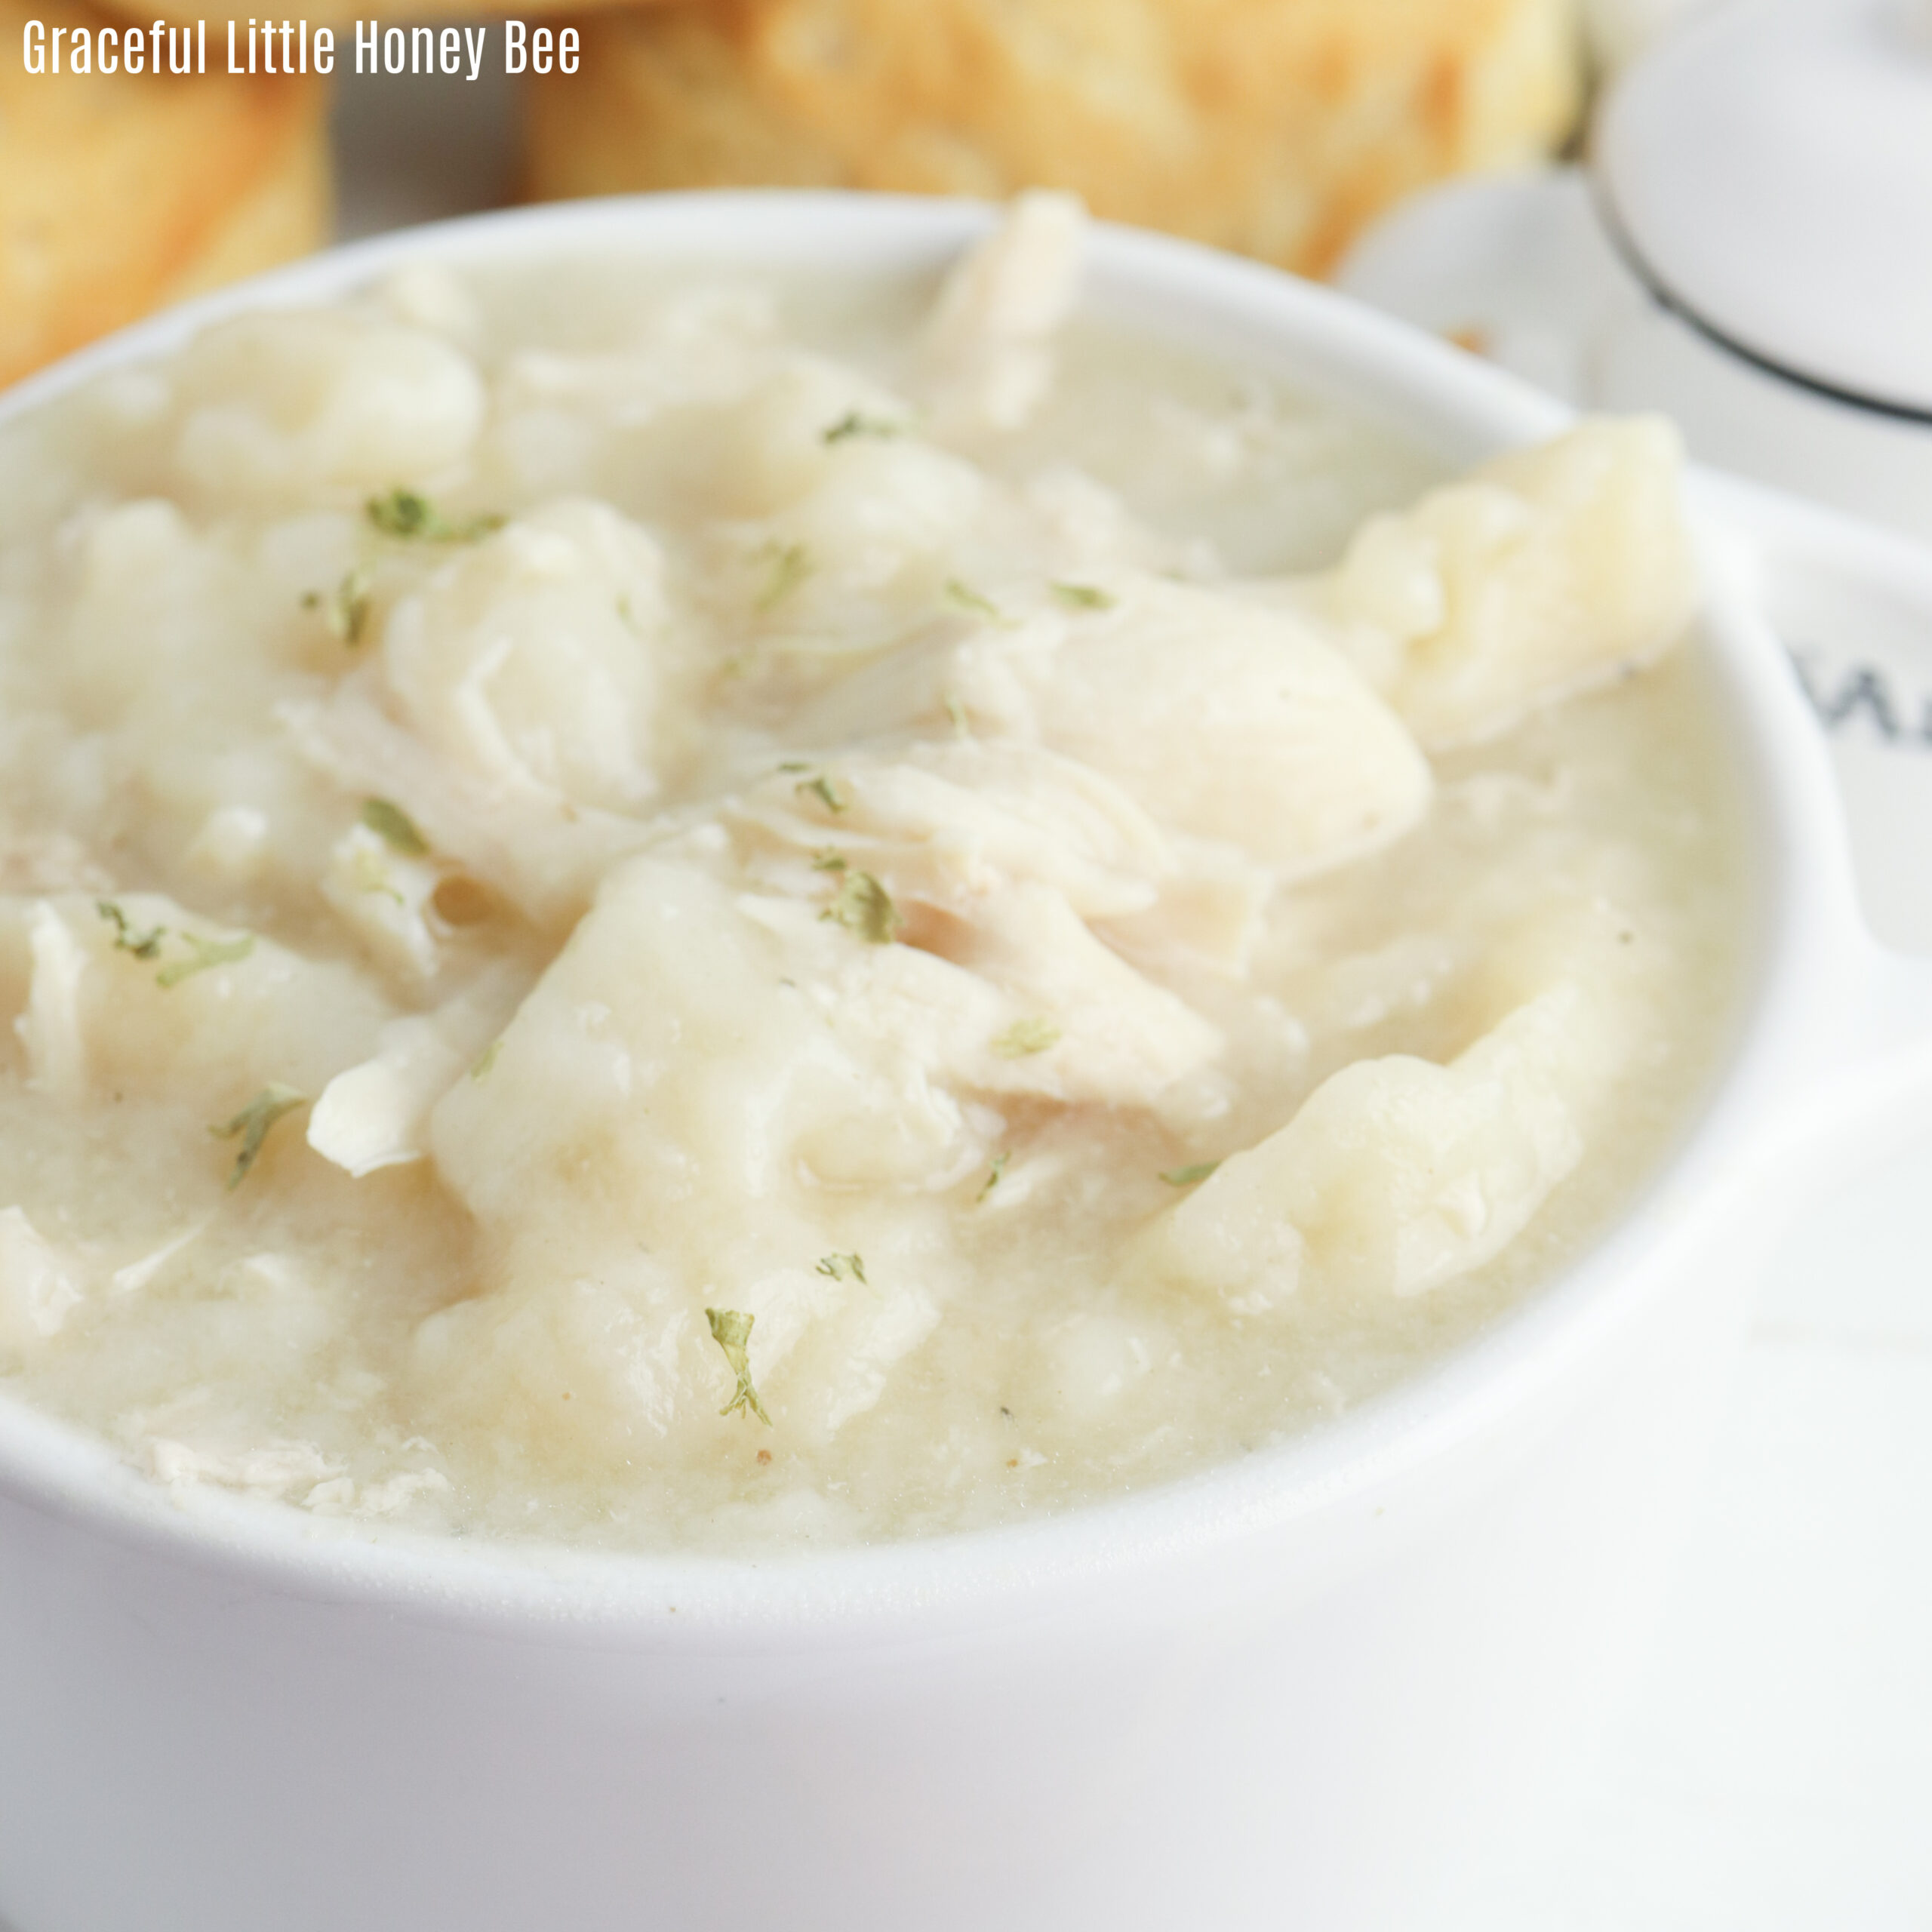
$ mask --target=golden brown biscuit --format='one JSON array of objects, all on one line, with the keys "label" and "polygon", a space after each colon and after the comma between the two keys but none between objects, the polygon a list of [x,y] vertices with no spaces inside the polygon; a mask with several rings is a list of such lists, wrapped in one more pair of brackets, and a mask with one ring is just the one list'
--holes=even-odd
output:
[{"label": "golden brown biscuit", "polygon": [[1447,174],[1528,160],[1560,142],[1579,104],[1579,55],[1574,0],[707,0],[586,18],[580,72],[534,81],[526,183],[535,198],[712,184],[836,185],[1001,197],[1026,184],[1073,189],[1099,214],[1183,232],[1315,273],[1327,266],[1364,222],[1401,193]]},{"label": "golden brown biscuit", "polygon": [[288,141],[278,157],[236,201],[163,292],[159,302],[183,300],[308,253],[327,243],[331,226],[333,189],[325,115],[318,112],[306,138]]},{"label": "golden brown biscuit", "polygon": [[[323,85],[317,82],[217,76],[213,47],[207,76],[88,72],[28,72],[16,57],[0,63],[0,383],[9,380],[165,302],[300,254],[326,239],[331,214]],[[94,36],[108,17],[73,5],[0,0],[0,41],[19,50],[29,17],[63,31],[63,55],[77,27]]]}]

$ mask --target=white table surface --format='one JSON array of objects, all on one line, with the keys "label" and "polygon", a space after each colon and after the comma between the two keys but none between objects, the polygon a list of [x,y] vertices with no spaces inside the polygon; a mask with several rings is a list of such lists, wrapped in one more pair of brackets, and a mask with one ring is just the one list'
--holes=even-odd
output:
[{"label": "white table surface", "polygon": [[[1805,1220],[1784,1246],[1740,1365],[1711,1478],[1649,1666],[1562,1835],[1523,1846],[1481,1917],[1487,1932],[1932,1932],[1932,1120],[1923,1139]],[[500,204],[515,183],[514,84],[351,78],[340,89],[337,116],[345,235]]]},{"label": "white table surface", "polygon": [[1798,1225],[1767,1283],[1733,1392],[1712,1473],[1651,1662],[1563,1838],[1524,1849],[1518,1870],[1501,1875],[1481,1932],[1924,1932],[1932,1925],[1932,1131]]}]

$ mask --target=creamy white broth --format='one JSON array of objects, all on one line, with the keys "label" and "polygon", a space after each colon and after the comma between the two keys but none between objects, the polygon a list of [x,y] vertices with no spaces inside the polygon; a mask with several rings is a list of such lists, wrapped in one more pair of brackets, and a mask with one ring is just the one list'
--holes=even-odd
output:
[{"label": "creamy white broth", "polygon": [[0,1072],[0,1388],[103,1432],[160,1481],[230,1484],[328,1516],[622,1546],[734,1548],[931,1534],[1076,1504],[1287,1440],[1473,1334],[1589,1244],[1669,1148],[1721,1041],[1741,915],[1730,777],[1703,669],[1672,642],[1690,595],[1666,432],[1606,424],[1401,512],[1439,478],[1417,450],[1315,399],[1071,317],[1078,228],[1051,202],[1033,203],[937,297],[929,282],[835,289],[610,263],[406,274],[336,312],[246,320],[8,427],[0,454],[0,997],[15,1020]]}]

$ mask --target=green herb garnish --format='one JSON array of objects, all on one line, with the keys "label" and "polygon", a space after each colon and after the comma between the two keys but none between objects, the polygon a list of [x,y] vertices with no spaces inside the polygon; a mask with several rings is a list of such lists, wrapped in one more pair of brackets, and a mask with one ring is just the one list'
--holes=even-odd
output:
[{"label": "green herb garnish", "polygon": [[807,780],[801,780],[794,788],[795,792],[814,795],[819,798],[829,811],[839,814],[848,809],[848,801],[838,790],[829,778],[822,774]]},{"label": "green herb garnish", "polygon": [[851,411],[822,432],[822,441],[829,445],[856,438],[869,437],[884,439],[894,438],[903,433],[902,426],[884,420],[867,417],[856,409]]},{"label": "green herb garnish", "polygon": [[991,601],[958,578],[948,579],[943,589],[946,599],[964,611],[982,617],[1002,628],[1010,628],[1015,623]]},{"label": "green herb garnish", "polygon": [[1212,1175],[1222,1163],[1218,1159],[1189,1165],[1160,1174],[1159,1178],[1168,1185],[1177,1188],[1189,1187],[1203,1181]]},{"label": "green herb garnish", "polygon": [[156,984],[166,990],[205,971],[245,959],[254,947],[254,935],[245,933],[232,940],[210,940],[185,931],[177,936],[190,949],[192,958],[177,960],[162,968],[156,975]]},{"label": "green herb garnish", "polygon": [[1002,1150],[993,1156],[987,1177],[975,1198],[975,1204],[983,1202],[998,1185],[1010,1158],[1010,1150]]},{"label": "green herb garnish", "polygon": [[757,1394],[749,1368],[748,1346],[755,1318],[750,1313],[706,1307],[705,1312],[710,1331],[737,1380],[731,1399],[718,1413],[726,1417],[737,1411],[754,1415],[769,1426],[772,1423]]},{"label": "green herb garnish", "polygon": [[437,543],[475,543],[501,528],[506,519],[500,515],[485,514],[457,523],[446,518],[420,494],[399,486],[383,497],[369,498],[364,507],[368,520],[381,534],[401,540],[417,540]]},{"label": "green herb garnish", "polygon": [[254,1165],[272,1128],[284,1115],[307,1103],[307,1097],[291,1088],[272,1082],[226,1124],[210,1128],[210,1132],[218,1138],[231,1139],[240,1134],[242,1143],[225,1186],[232,1192],[240,1185]]},{"label": "green herb garnish", "polygon": [[848,862],[844,854],[835,848],[824,848],[814,854],[811,861],[814,870],[823,872],[840,873],[847,870]]},{"label": "green herb garnish", "polygon": [[417,826],[398,806],[386,798],[372,797],[365,800],[359,814],[361,823],[382,838],[392,850],[405,857],[418,857],[426,855],[431,848]]},{"label": "green herb garnish", "polygon": [[1051,1020],[1040,1017],[1018,1020],[992,1041],[992,1051],[1002,1057],[1018,1059],[1048,1050],[1062,1038],[1062,1028]]},{"label": "green herb garnish", "polygon": [[869,1286],[862,1256],[856,1252],[844,1254],[832,1254],[823,1257],[815,1264],[815,1272],[834,1280],[844,1279],[848,1275],[863,1285]]},{"label": "green herb garnish", "polygon": [[769,612],[798,588],[811,574],[814,566],[808,549],[803,543],[794,543],[781,546],[769,545],[759,554],[768,561],[768,574],[764,584],[754,601],[754,611],[761,614]]},{"label": "green herb garnish", "polygon": [[367,566],[358,565],[345,574],[334,590],[326,594],[314,591],[306,592],[300,600],[303,608],[320,611],[331,632],[352,648],[361,640],[369,613],[372,574]]},{"label": "green herb garnish", "polygon": [[848,928],[869,944],[887,944],[893,940],[905,923],[885,889],[873,875],[863,870],[844,872],[835,897],[820,912],[820,919],[835,921]]},{"label": "green herb garnish", "polygon": [[1066,582],[1055,582],[1051,586],[1053,596],[1063,605],[1074,608],[1103,611],[1114,608],[1115,600],[1110,594],[1096,586]]},{"label": "green herb garnish", "polygon": [[140,960],[150,960],[157,955],[168,928],[158,925],[145,934],[134,932],[122,909],[112,901],[96,900],[97,914],[115,926],[114,948],[128,952]]},{"label": "green herb garnish", "polygon": [[945,695],[944,705],[957,738],[962,740],[970,740],[972,736],[969,718],[965,706],[955,693],[949,691]]},{"label": "green herb garnish", "polygon": [[503,1047],[503,1040],[500,1037],[491,1041],[469,1069],[469,1077],[472,1081],[480,1082],[488,1076],[497,1063]]}]

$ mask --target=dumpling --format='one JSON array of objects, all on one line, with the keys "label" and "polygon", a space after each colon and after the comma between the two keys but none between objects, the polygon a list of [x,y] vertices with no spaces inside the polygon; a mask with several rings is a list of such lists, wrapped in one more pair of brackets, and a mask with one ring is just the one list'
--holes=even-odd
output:
[{"label": "dumpling", "polygon": [[1678,497],[1681,440],[1663,418],[1589,421],[1549,443],[1499,457],[1401,514],[1370,518],[1320,589],[1321,604],[1352,643],[1361,665],[1426,746],[1432,748],[1497,734],[1531,710],[1651,660],[1669,646],[1688,623],[1697,595],[1693,561]]}]

